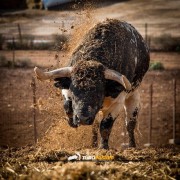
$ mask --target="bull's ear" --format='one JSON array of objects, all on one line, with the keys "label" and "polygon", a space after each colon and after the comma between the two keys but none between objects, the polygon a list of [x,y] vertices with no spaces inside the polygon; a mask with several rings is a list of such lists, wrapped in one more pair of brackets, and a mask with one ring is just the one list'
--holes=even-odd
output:
[{"label": "bull's ear", "polygon": [[66,77],[62,77],[64,78],[55,78],[54,81],[56,81],[54,84],[55,87],[62,89],[69,89],[71,83],[71,79]]},{"label": "bull's ear", "polygon": [[105,73],[105,78],[111,80],[117,81],[119,83],[123,86],[125,86],[123,87],[127,90],[131,90],[131,84],[127,78],[125,78],[127,77],[123,75],[116,71],[110,69],[106,69],[104,73]]}]

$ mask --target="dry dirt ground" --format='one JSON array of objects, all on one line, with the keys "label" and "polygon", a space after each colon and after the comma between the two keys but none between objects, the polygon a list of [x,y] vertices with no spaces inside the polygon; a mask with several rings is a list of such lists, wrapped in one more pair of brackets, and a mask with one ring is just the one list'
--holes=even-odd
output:
[{"label": "dry dirt ground", "polygon": [[[173,86],[172,79],[177,78],[177,105],[180,102],[179,93],[180,86],[179,81],[180,73],[178,64],[179,58],[179,54],[162,53],[161,55],[153,53],[152,56],[162,62],[165,60],[165,71],[149,71],[145,77],[141,87],[142,109],[139,118],[139,124],[136,132],[136,136],[138,147],[137,151],[133,149],[123,150],[122,144],[127,142],[127,135],[124,126],[124,112],[117,120],[113,128],[110,139],[110,151],[103,151],[92,149],[92,126],[88,127],[80,127],[76,130],[69,127],[66,121],[66,117],[62,107],[62,98],[60,92],[53,87],[53,82],[44,82],[36,81],[36,94],[37,104],[36,115],[38,139],[38,145],[34,147],[33,101],[33,96],[31,84],[33,73],[33,68],[23,69],[1,68],[0,74],[1,80],[0,95],[1,99],[0,114],[0,134],[1,152],[0,173],[2,178],[6,179],[10,178],[17,179],[77,179],[104,179],[106,178],[115,179],[179,179],[180,152],[178,148],[173,147],[165,148],[164,145],[168,144],[168,140],[172,138],[172,132]],[[33,63],[41,65],[45,68],[53,68],[57,65],[54,56],[56,52],[43,51],[16,52],[20,57],[29,54],[36,54],[32,61]],[[148,148],[144,149],[143,146],[147,141],[148,138],[149,86],[153,82],[153,112],[152,143],[156,146],[164,146],[164,148]],[[110,155],[116,159],[109,162],[86,162],[82,161],[72,163],[67,161],[68,157],[75,154],[77,151],[82,155],[97,155],[106,157]],[[180,112],[179,105],[176,116],[179,120]],[[8,148],[4,145],[21,147],[23,148]],[[3,53],[10,57],[10,53]],[[47,60],[44,62],[42,57]],[[23,147],[28,144],[28,147]]]},{"label": "dry dirt ground", "polygon": [[[15,61],[21,61],[28,60],[30,66],[31,64],[36,65],[40,67],[49,68],[57,67],[57,65],[61,66],[65,66],[66,65],[68,60],[69,54],[67,51],[61,51],[61,52],[49,50],[45,51],[35,51],[27,50],[29,51],[17,50],[19,51],[15,51]],[[180,54],[178,53],[158,52],[151,52],[151,62],[161,62],[165,68],[167,70],[180,69],[180,62],[179,64]],[[13,51],[2,51],[1,49],[0,54],[0,55],[6,57],[6,59],[7,59],[12,62],[13,58]],[[58,57],[58,58],[55,57],[59,56]]]},{"label": "dry dirt ground", "polygon": [[[58,53],[54,51],[15,51],[16,58],[21,61],[30,57],[32,68],[25,69],[17,68],[18,69],[6,68],[1,68],[1,92],[0,90],[1,98],[1,105],[0,109],[1,113],[0,118],[1,116],[1,145],[20,146],[35,142],[34,141],[33,136],[33,93],[31,85],[32,78],[34,74],[33,71],[33,67],[36,65],[40,66],[45,69],[55,68],[57,64],[55,56]],[[145,143],[147,143],[149,114],[149,85],[153,83],[153,122],[152,137],[154,145],[167,144],[169,139],[172,138],[173,100],[173,79],[177,79],[177,86],[176,90],[177,96],[177,100],[176,104],[178,105],[180,100],[179,93],[179,79],[180,75],[179,68],[180,70],[179,61],[180,55],[177,53],[151,53],[151,61],[159,61],[164,65],[165,69],[164,71],[149,71],[145,77],[141,87],[142,110],[140,116],[140,122],[139,126],[141,134],[137,132],[139,146],[141,146]],[[72,147],[77,148],[79,141],[82,137],[82,134],[87,134],[87,137],[84,136],[83,141],[81,141],[82,146],[91,147],[91,141],[87,142],[86,139],[91,139],[91,127],[82,127],[77,131],[68,127],[65,118],[66,118],[62,106],[61,94],[57,89],[53,87],[53,83],[36,81],[36,97],[38,106],[37,113],[37,121],[39,137],[43,137],[45,132],[50,130],[48,129],[55,121],[57,129],[55,127],[52,131],[53,134],[49,134],[48,142],[50,147],[52,146],[53,140],[56,142],[52,148],[60,146],[64,148]],[[127,137],[124,133],[124,114],[122,111],[122,116],[118,120],[115,127],[112,133],[112,139],[110,142],[114,148],[118,148],[121,143],[127,143]],[[67,56],[65,52],[59,53],[59,65],[66,64]],[[1,51],[1,54],[5,56],[7,59],[11,59],[12,55],[12,51]],[[73,136],[78,136],[78,140],[70,144],[66,142],[68,136],[69,142],[73,141]],[[176,115],[176,119],[179,119],[180,113],[179,105],[177,106]],[[117,136],[121,137],[116,141]],[[56,133],[61,135],[57,136]]]},{"label": "dry dirt ground", "polygon": [[[22,69],[0,68],[0,76],[1,80],[0,93],[0,142],[1,146],[0,153],[0,178],[3,179],[105,179],[179,179],[180,175],[180,154],[179,147],[154,148],[144,149],[143,145],[147,143],[148,133],[149,85],[153,82],[153,108],[152,143],[156,146],[168,144],[168,140],[172,138],[172,132],[173,86],[172,79],[177,78],[177,105],[180,101],[179,93],[180,89],[179,79],[180,75],[179,53],[151,53],[151,61],[161,61],[165,67],[165,71],[148,71],[141,88],[142,106],[142,110],[139,117],[139,125],[136,132],[136,136],[138,149],[122,149],[121,143],[127,143],[127,136],[124,127],[124,112],[115,124],[110,139],[110,151],[105,151],[92,149],[92,127],[80,127],[77,129],[73,129],[68,126],[66,121],[66,117],[62,107],[62,100],[60,92],[53,87],[53,82],[44,82],[36,81],[36,97],[37,103],[36,114],[38,139],[38,143],[34,147],[33,100],[32,80],[33,72],[32,68]],[[37,11],[35,10],[16,12],[0,17],[1,25],[0,32],[9,37],[13,34],[18,34],[17,29],[17,23],[21,23],[23,33],[42,35],[49,35],[53,33],[61,33],[60,28],[67,29],[67,34],[75,34],[71,49],[72,49],[84,32],[95,22],[107,18],[105,17],[122,19],[128,21],[133,24],[155,23],[169,23],[168,26],[159,26],[150,31],[151,35],[157,35],[160,33],[172,33],[176,36],[179,35],[179,30],[180,8],[179,1],[173,0],[174,1],[153,0],[148,2],[136,0],[126,2],[110,3],[94,10],[82,11]],[[16,51],[14,56],[22,61],[27,58],[31,60],[32,66],[37,65],[48,69],[56,67],[58,65],[55,57],[58,53],[59,66],[63,66],[67,63],[68,53],[64,52],[61,53],[52,51]],[[68,162],[66,158],[79,152],[82,155],[113,156],[114,160],[107,162],[86,162],[82,161]],[[0,51],[0,53],[12,61],[12,52],[4,51]],[[75,28],[72,30],[70,25],[77,23],[77,27],[82,23],[84,28]],[[178,105],[176,116],[180,120],[180,110]],[[144,34],[144,28],[140,29],[140,33]],[[20,148],[10,148],[5,145],[18,147]],[[36,17],[35,13],[39,13]]]}]

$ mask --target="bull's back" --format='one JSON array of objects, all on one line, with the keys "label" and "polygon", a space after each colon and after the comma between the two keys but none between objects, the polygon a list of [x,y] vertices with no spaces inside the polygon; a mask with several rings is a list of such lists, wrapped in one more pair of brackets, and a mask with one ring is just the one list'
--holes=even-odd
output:
[{"label": "bull's back", "polygon": [[141,35],[137,32],[135,28],[130,25],[130,24],[116,20],[107,20],[98,24],[88,32],[84,39],[77,49],[73,53],[71,58],[70,65],[74,65],[77,61],[82,60],[94,60],[100,62],[105,66],[111,69],[113,69],[125,75],[129,80],[135,86],[141,81],[149,66],[149,51]]}]

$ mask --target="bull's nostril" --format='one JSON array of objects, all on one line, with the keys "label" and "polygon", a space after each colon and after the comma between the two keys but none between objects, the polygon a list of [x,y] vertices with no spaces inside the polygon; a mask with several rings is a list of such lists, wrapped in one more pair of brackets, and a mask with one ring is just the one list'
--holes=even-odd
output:
[{"label": "bull's nostril", "polygon": [[91,125],[92,124],[92,120],[90,119],[87,120],[87,125]]}]

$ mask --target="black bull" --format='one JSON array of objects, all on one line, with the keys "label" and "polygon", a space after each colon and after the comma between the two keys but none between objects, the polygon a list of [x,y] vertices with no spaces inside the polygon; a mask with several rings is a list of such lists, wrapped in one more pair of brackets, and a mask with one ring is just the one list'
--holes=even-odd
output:
[{"label": "black bull", "polygon": [[124,107],[126,115],[126,124],[129,137],[129,147],[136,147],[134,133],[136,122],[140,107],[140,98],[138,88],[149,66],[149,51],[142,37],[133,26],[127,23],[116,20],[108,20],[110,19],[98,24],[87,33],[82,42],[74,51],[69,62],[69,67],[62,68],[47,72],[43,72],[39,69],[35,67],[35,72],[38,78],[42,80],[51,79],[55,79],[55,86],[62,89],[62,94],[64,97],[64,107],[69,119],[68,121],[71,127],[77,127],[80,125],[91,125],[99,111],[102,111],[103,115],[100,125],[101,142],[100,147],[103,148],[108,148],[108,141],[112,126],[115,120],[119,115],[121,109]]}]

